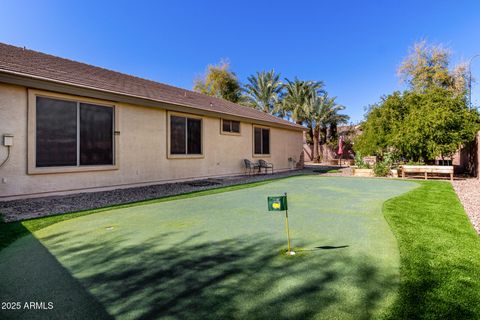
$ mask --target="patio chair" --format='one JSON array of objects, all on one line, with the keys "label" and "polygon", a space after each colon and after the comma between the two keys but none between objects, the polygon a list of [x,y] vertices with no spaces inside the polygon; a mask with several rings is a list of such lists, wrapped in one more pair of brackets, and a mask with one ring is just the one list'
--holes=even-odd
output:
[{"label": "patio chair", "polygon": [[261,170],[261,168],[265,168],[265,173],[268,173],[268,169],[272,169],[271,170],[272,175],[273,173],[274,168],[273,163],[269,163],[264,160],[260,159],[258,162],[260,169],[258,170]]},{"label": "patio chair", "polygon": [[260,172],[260,168],[258,164],[253,162],[248,159],[244,159],[245,170],[245,174],[250,174],[256,170],[258,169]]}]

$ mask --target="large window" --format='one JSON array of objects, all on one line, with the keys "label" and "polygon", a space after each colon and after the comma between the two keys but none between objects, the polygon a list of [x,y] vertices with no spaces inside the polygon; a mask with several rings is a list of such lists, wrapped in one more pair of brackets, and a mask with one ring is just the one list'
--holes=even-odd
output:
[{"label": "large window", "polygon": [[261,155],[266,155],[270,154],[270,130],[267,128],[254,127],[254,154]]},{"label": "large window", "polygon": [[222,130],[223,132],[232,133],[240,133],[240,122],[238,121],[232,120],[228,120],[222,119]]},{"label": "large window", "polygon": [[113,108],[110,107],[79,103],[80,113],[80,165],[98,165],[113,164]]},{"label": "large window", "polygon": [[202,119],[194,118],[172,115],[170,117],[170,155],[198,155],[202,154]]},{"label": "large window", "polygon": [[113,165],[113,126],[114,112],[113,107],[90,104],[80,102],[42,97],[36,97],[36,167],[82,166],[97,165]]}]

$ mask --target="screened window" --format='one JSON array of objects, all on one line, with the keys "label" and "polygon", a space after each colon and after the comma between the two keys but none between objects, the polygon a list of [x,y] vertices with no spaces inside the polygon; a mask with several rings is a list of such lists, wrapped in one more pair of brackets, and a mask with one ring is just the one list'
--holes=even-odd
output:
[{"label": "screened window", "polygon": [[270,154],[270,130],[267,128],[261,128],[255,127],[254,130],[254,153],[257,154]]},{"label": "screened window", "polygon": [[236,133],[240,133],[240,121],[228,120],[223,119],[222,122],[222,130],[223,132]]},{"label": "screened window", "polygon": [[178,116],[172,116],[170,118],[170,154],[175,155],[180,155],[184,154],[189,155],[198,155],[202,153],[202,121],[201,119]]},{"label": "screened window", "polygon": [[78,166],[95,165],[113,165],[113,107],[109,107],[64,100],[41,97],[36,97],[36,167]]},{"label": "screened window", "polygon": [[80,165],[100,165],[113,164],[113,108],[111,107],[80,103]]},{"label": "screened window", "polygon": [[77,103],[75,102],[37,97],[36,112],[36,167],[69,166],[77,166]]}]

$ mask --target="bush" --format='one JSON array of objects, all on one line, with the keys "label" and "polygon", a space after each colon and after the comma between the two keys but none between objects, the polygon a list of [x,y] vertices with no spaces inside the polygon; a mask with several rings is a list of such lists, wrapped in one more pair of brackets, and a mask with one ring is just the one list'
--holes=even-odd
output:
[{"label": "bush", "polygon": [[406,165],[425,165],[425,163],[420,161],[413,161],[411,160],[407,162]]},{"label": "bush", "polygon": [[360,169],[369,169],[371,168],[369,164],[364,162],[363,157],[361,153],[357,152],[355,155],[355,165]]},{"label": "bush", "polygon": [[390,171],[390,166],[386,163],[383,160],[382,162],[378,162],[375,164],[373,168],[375,176],[380,177],[385,177],[389,175]]},{"label": "bush", "polygon": [[388,176],[392,167],[394,162],[394,158],[395,158],[393,153],[384,153],[383,158],[382,160],[377,162],[374,166],[374,172],[375,176],[382,177]]}]

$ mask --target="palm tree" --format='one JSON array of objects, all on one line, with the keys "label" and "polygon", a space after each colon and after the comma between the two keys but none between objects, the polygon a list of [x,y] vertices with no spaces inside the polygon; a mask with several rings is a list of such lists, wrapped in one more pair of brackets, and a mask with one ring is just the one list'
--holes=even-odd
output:
[{"label": "palm tree", "polygon": [[[283,117],[288,116],[296,123],[302,125],[306,124],[308,128],[308,134],[310,138],[310,141],[313,141],[314,134],[310,119],[311,119],[311,109],[309,103],[309,99],[311,99],[312,95],[324,93],[323,89],[324,85],[322,81],[306,81],[295,78],[293,81],[286,79],[284,98],[279,106],[279,110],[277,110]],[[306,140],[305,133],[304,134],[304,141]]]},{"label": "palm tree", "polygon": [[308,133],[310,137],[310,141],[313,141],[313,159],[316,163],[320,161],[320,145],[325,144],[328,139],[328,128],[330,128],[330,138],[333,138],[332,134],[336,133],[336,128],[338,124],[347,122],[349,116],[339,113],[346,108],[336,103],[336,97],[330,98],[324,89],[324,84],[320,81],[304,81],[296,78],[292,81],[286,79],[284,98],[277,112],[281,112],[294,120],[297,124],[306,125],[308,129]]},{"label": "palm tree", "polygon": [[333,105],[329,119],[328,124],[329,128],[328,129],[328,137],[325,138],[331,140],[335,140],[338,136],[337,132],[337,128],[339,124],[347,124],[350,117],[347,115],[338,113],[346,108],[345,107],[341,105],[336,104],[334,100],[336,99],[334,97],[332,101]]},{"label": "palm tree", "polygon": [[314,162],[320,162],[320,144],[325,144],[328,138],[327,135],[329,126],[331,129],[341,123],[346,123],[348,119],[347,115],[338,113],[346,108],[336,103],[336,97],[330,98],[326,92],[320,93],[313,91],[309,97],[306,106],[307,112],[309,116],[306,121],[309,128],[312,133],[313,149],[313,158]]},{"label": "palm tree", "polygon": [[281,105],[279,106],[284,114],[289,116],[298,124],[304,124],[309,117],[309,112],[308,101],[312,94],[317,93],[319,94],[323,92],[323,82],[319,81],[306,81],[296,78],[292,81],[286,78],[286,84],[284,85],[285,91],[284,98]]},{"label": "palm tree", "polygon": [[316,92],[312,92],[307,101],[306,107],[308,111],[307,126],[311,134],[311,140],[313,143],[313,153],[312,160],[315,162],[320,162],[319,141],[320,134],[320,130],[324,127],[328,120],[329,108],[329,102],[326,94],[320,95]]},{"label": "palm tree", "polygon": [[245,86],[244,90],[246,94],[247,103],[251,106],[264,112],[273,114],[277,108],[277,106],[281,99],[283,89],[283,85],[280,80],[280,74],[275,74],[275,70],[272,70],[267,72],[268,71],[257,72],[256,75],[252,75],[247,78],[248,82]]}]

